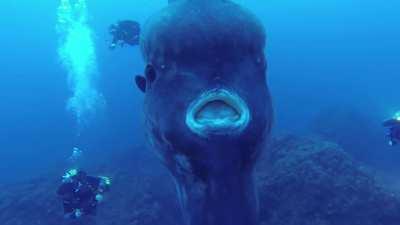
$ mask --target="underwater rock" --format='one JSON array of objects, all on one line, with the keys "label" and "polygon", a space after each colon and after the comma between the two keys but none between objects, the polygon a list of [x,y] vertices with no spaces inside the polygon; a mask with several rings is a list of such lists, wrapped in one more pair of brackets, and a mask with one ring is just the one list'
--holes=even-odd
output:
[{"label": "underwater rock", "polygon": [[[392,193],[380,186],[368,172],[350,158],[338,145],[314,139],[308,139],[291,136],[285,136],[273,140],[270,145],[269,150],[261,157],[256,169],[257,182],[260,193],[260,225],[398,225],[400,220],[400,199],[398,194]],[[136,149],[119,157],[114,156],[110,157],[105,166],[87,169],[90,174],[105,175],[112,177],[113,183],[111,190],[105,197],[105,201],[99,206],[96,218],[91,218],[81,221],[71,221],[63,219],[62,206],[55,192],[60,181],[55,174],[62,174],[62,170],[37,179],[12,185],[0,185],[0,225],[167,225],[178,225],[183,224],[178,203],[175,197],[175,187],[168,174],[160,165],[157,159],[149,153],[145,155],[137,154],[144,149]]]},{"label": "underwater rock", "polygon": [[[375,121],[366,114],[354,109],[327,108],[320,111],[310,123],[310,130],[315,134],[327,140],[337,143],[348,153],[355,159],[365,162],[371,162],[374,156],[382,156],[382,151],[376,149],[381,149],[385,144],[384,135],[382,132],[380,121]],[[379,126],[373,126],[377,124]]]},{"label": "underwater rock", "polygon": [[311,139],[302,139],[291,136],[275,139],[271,144],[270,149],[258,167],[258,176],[260,192],[262,225],[289,225],[398,225],[400,220],[400,200],[398,196],[383,189],[364,168],[352,160],[348,154],[335,144]]},{"label": "underwater rock", "polygon": [[146,129],[151,146],[157,151],[162,161],[174,178],[186,225],[257,225],[257,194],[254,186],[253,169],[270,131],[272,120],[272,105],[266,80],[265,33],[261,23],[249,12],[231,1],[225,0],[183,0],[173,2],[166,8],[150,19],[143,31],[141,43],[142,53],[146,62],[145,77],[137,76],[136,83],[145,94],[144,108],[146,120]]}]

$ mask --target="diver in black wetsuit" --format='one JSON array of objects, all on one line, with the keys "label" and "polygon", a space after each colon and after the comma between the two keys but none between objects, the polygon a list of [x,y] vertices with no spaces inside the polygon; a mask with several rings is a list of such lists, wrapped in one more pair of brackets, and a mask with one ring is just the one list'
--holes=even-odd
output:
[{"label": "diver in black wetsuit", "polygon": [[384,127],[388,128],[389,131],[387,135],[389,139],[389,145],[393,146],[397,145],[400,141],[400,118],[396,118],[394,119],[390,119],[384,122],[383,125]]},{"label": "diver in black wetsuit", "polygon": [[57,193],[62,200],[64,209],[64,217],[69,218],[76,219],[82,216],[92,215],[96,215],[96,211],[98,203],[102,201],[103,197],[103,193],[109,190],[110,182],[109,178],[103,177],[97,177],[89,176],[83,171],[79,171],[74,169],[67,172],[63,179],[62,185],[58,188]]},{"label": "diver in black wetsuit", "polygon": [[126,20],[125,20],[117,22],[109,27],[109,32],[112,36],[112,41],[109,47],[111,49],[115,49],[118,45],[122,47],[126,44],[127,45],[134,46],[139,44],[140,30],[140,26],[138,22],[134,21]]}]

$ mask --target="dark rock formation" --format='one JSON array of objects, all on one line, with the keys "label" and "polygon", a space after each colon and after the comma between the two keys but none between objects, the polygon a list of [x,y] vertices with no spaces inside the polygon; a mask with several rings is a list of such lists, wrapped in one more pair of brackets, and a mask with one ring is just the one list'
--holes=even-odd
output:
[{"label": "dark rock formation", "polygon": [[286,137],[273,141],[270,152],[266,156],[259,168],[259,181],[261,197],[261,212],[263,224],[284,225],[399,225],[400,217],[400,199],[392,193],[388,193],[377,184],[372,176],[361,166],[357,164],[342,150],[336,144],[313,140]]},{"label": "dark rock formation", "polygon": [[[400,220],[400,198],[395,194],[387,191],[376,183],[375,179],[363,168],[352,160],[349,155],[334,144],[312,139],[307,139],[287,136],[271,141],[270,149],[263,157],[257,167],[257,177],[260,193],[260,205],[261,225],[398,225]],[[83,221],[67,221],[62,218],[62,207],[56,197],[55,190],[59,181],[56,177],[62,171],[29,182],[10,185],[0,185],[0,225],[7,225],[112,225],[180,225],[181,221],[178,204],[175,197],[175,188],[168,175],[161,169],[158,161],[151,156],[134,154],[130,156],[117,157],[102,166],[89,170],[89,174],[110,175],[113,179],[113,186],[111,192],[107,194],[105,202],[99,208],[97,218],[88,218]]]},{"label": "dark rock formation", "polygon": [[310,130],[314,133],[327,140],[337,143],[355,159],[365,162],[371,162],[373,157],[377,155],[382,155],[380,151],[376,150],[385,147],[386,142],[384,133],[380,123],[376,118],[372,118],[364,113],[354,109],[345,109],[329,108],[320,111],[312,121],[310,125]]}]

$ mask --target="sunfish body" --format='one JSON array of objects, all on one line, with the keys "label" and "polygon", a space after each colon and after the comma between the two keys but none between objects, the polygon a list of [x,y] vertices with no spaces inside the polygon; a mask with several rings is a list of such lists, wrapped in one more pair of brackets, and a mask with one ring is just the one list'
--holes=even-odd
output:
[{"label": "sunfish body", "polygon": [[178,194],[186,225],[256,225],[258,220],[257,216],[258,204],[253,178],[253,169],[270,131],[272,120],[272,107],[269,91],[266,84],[265,33],[261,23],[249,12],[231,1],[221,0],[174,0],[164,9],[149,20],[143,31],[141,38],[141,49],[146,63],[145,76],[136,76],[136,83],[145,94],[144,108],[148,138],[152,148],[156,149],[162,160],[173,176],[177,186]]}]

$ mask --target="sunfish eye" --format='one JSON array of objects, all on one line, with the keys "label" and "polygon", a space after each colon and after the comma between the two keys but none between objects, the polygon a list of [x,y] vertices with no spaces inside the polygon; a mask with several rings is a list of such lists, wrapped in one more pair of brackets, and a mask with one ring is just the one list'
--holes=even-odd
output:
[{"label": "sunfish eye", "polygon": [[146,67],[145,71],[145,75],[148,82],[151,83],[156,79],[156,72],[154,66],[153,66],[149,64]]}]

